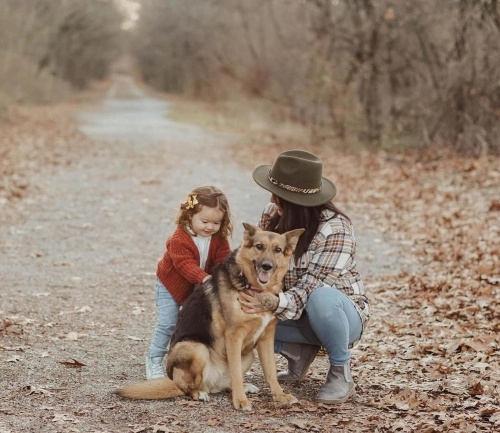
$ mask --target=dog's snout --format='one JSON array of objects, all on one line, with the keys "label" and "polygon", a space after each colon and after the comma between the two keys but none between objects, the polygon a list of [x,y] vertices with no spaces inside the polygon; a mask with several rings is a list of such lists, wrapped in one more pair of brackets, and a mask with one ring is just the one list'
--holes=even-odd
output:
[{"label": "dog's snout", "polygon": [[263,270],[268,271],[272,270],[273,269],[273,265],[272,264],[268,262],[263,262],[261,266]]}]

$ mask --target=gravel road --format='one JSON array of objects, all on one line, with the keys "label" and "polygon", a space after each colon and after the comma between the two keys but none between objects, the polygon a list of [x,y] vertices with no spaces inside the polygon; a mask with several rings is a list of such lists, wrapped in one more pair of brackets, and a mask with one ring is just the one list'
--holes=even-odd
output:
[{"label": "gravel road", "polygon": [[[233,411],[227,394],[216,395],[208,406],[181,400],[166,402],[138,402],[122,401],[111,393],[118,385],[144,377],[144,357],[155,321],[154,286],[156,263],[163,252],[165,239],[172,230],[177,207],[187,191],[200,184],[215,184],[227,193],[236,224],[232,245],[239,245],[242,232],[241,221],[255,223],[270,196],[253,182],[250,171],[240,168],[230,157],[231,137],[168,119],[171,102],[147,95],[127,77],[118,76],[102,103],[80,114],[81,131],[93,140],[73,164],[32,174],[38,191],[26,197],[23,217],[7,225],[0,225],[1,273],[0,317],[10,324],[0,345],[0,433],[35,432],[118,432],[160,431],[221,432],[248,431],[257,418]],[[394,268],[394,246],[386,242],[376,233],[363,230],[363,218],[355,216],[361,270],[375,270],[382,273]],[[253,431],[271,431],[287,425],[285,418],[266,416]],[[265,410],[272,412],[269,393],[266,389],[261,396]],[[305,387],[298,396],[302,399],[312,398],[315,390]],[[252,371],[257,385],[264,386],[257,365]]]}]

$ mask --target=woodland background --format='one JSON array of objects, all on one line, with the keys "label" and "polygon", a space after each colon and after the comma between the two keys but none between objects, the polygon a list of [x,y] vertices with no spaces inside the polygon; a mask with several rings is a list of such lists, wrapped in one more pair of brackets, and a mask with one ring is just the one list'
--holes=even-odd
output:
[{"label": "woodland background", "polygon": [[498,0],[376,0],[176,0],[90,0],[82,1],[60,0],[3,0],[0,4],[0,107],[16,102],[44,102],[62,98],[70,91],[88,86],[91,81],[105,76],[119,57],[129,54],[145,82],[162,91],[217,101],[248,96],[268,101],[273,118],[290,120],[306,125],[313,143],[328,143],[335,140],[350,148],[431,151],[447,151],[472,156],[500,153],[500,6]]}]

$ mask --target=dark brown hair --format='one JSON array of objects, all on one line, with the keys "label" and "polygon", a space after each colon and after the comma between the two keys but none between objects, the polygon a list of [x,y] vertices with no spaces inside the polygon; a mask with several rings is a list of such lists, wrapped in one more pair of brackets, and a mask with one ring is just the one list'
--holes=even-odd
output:
[{"label": "dark brown hair", "polygon": [[188,195],[187,200],[182,202],[174,223],[183,227],[189,226],[192,216],[200,212],[203,206],[220,209],[223,213],[223,218],[221,222],[221,226],[218,232],[213,236],[217,236],[227,238],[232,236],[233,228],[231,218],[231,214],[227,198],[223,192],[216,187],[208,185],[210,186],[200,186],[192,190]]},{"label": "dark brown hair", "polygon": [[291,230],[304,228],[305,232],[300,237],[295,250],[294,255],[295,263],[297,263],[301,256],[307,251],[310,244],[317,232],[320,224],[320,215],[326,208],[334,212],[334,218],[338,215],[342,215],[350,221],[350,219],[344,212],[339,209],[330,201],[324,204],[312,207],[308,207],[292,203],[280,198],[273,194],[274,201],[283,211],[281,216],[277,213],[269,219],[268,230],[274,231],[281,234]]}]

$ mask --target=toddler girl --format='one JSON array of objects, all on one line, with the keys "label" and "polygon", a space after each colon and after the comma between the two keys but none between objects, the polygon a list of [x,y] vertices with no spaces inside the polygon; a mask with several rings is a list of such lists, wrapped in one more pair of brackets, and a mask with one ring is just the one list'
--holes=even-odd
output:
[{"label": "toddler girl", "polygon": [[166,250],[163,257],[158,263],[157,272],[156,289],[157,323],[146,359],[146,375],[148,380],[164,377],[163,360],[168,350],[168,344],[176,323],[180,307],[193,291],[195,286],[205,282],[210,276],[211,269],[222,261],[231,251],[228,239],[232,234],[231,214],[226,196],[217,188],[213,186],[201,186],[192,190],[185,201],[181,205],[175,221],[177,227],[173,234],[166,240]]}]

